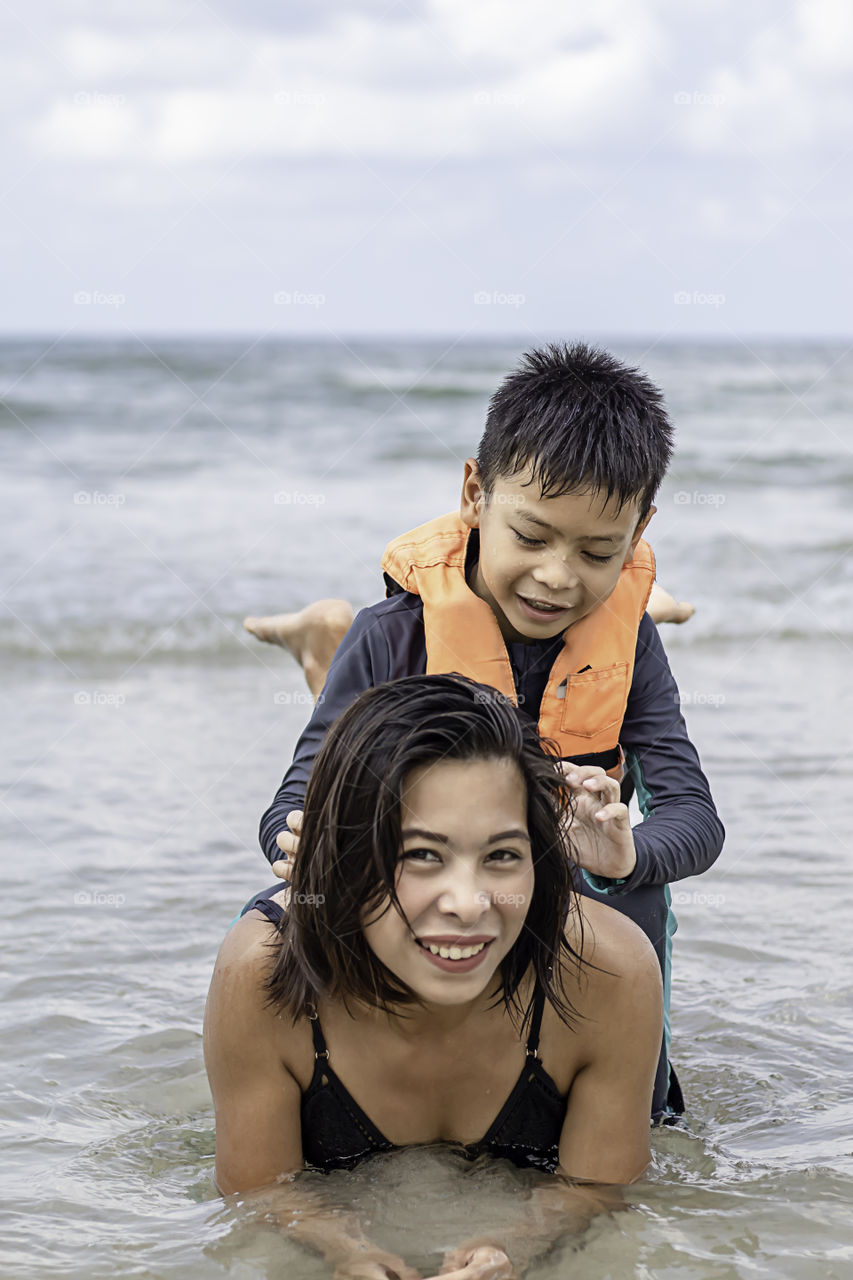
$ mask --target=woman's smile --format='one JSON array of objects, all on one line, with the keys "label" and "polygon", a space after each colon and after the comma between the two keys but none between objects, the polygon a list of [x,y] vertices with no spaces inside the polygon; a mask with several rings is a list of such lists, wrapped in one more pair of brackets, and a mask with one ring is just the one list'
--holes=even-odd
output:
[{"label": "woman's smile", "polygon": [[414,939],[427,960],[448,972],[467,972],[477,967],[486,957],[487,948],[491,945],[492,939],[476,942],[439,942]]}]

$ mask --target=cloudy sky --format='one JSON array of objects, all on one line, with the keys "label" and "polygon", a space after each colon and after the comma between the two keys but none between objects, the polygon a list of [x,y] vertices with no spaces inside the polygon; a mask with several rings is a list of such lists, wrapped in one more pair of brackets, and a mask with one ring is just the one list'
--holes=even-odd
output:
[{"label": "cloudy sky", "polygon": [[0,52],[3,116],[0,239],[4,276],[0,322],[3,332],[183,332],[345,334],[593,334],[845,336],[853,329],[849,292],[853,238],[853,7],[848,0],[600,0],[596,8],[553,0],[207,0],[111,0],[4,0]]}]

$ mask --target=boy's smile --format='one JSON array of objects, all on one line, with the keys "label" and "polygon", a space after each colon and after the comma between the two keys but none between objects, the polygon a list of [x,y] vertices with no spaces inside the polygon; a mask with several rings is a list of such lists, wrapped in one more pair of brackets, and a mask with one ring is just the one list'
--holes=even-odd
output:
[{"label": "boy's smile", "polygon": [[589,490],[542,498],[529,465],[514,478],[497,478],[487,502],[474,459],[466,461],[460,514],[467,525],[480,531],[480,557],[469,586],[492,607],[506,642],[552,639],[580,620],[610,596],[655,508],[641,520],[637,500],[631,499],[620,508],[616,499],[603,504],[601,494]]}]

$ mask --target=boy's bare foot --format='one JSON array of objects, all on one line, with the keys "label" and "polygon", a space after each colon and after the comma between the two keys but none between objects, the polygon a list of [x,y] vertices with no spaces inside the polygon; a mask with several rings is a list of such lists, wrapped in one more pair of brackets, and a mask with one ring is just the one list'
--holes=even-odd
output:
[{"label": "boy's bare foot", "polygon": [[647,607],[647,611],[655,623],[667,622],[680,624],[689,620],[695,612],[695,606],[687,602],[679,602],[655,581]]},{"label": "boy's bare foot", "polygon": [[348,602],[337,599],[322,599],[297,612],[259,617],[250,616],[244,619],[243,627],[261,641],[281,645],[290,652],[301,665],[312,694],[316,698],[322,689],[334,653],[353,621],[353,611]]}]

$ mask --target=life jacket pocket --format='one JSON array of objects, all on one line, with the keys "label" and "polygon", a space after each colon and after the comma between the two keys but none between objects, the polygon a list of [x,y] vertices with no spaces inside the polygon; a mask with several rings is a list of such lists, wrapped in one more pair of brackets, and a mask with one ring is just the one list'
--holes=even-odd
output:
[{"label": "life jacket pocket", "polygon": [[560,726],[562,731],[582,740],[592,740],[609,730],[620,728],[625,712],[628,694],[629,663],[623,662],[601,670],[584,671],[569,676],[565,692]]}]

